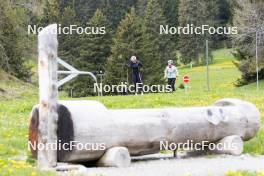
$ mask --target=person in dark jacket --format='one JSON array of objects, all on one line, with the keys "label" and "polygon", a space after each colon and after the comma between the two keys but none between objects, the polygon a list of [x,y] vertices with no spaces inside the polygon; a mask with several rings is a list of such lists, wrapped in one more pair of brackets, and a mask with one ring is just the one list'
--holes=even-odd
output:
[{"label": "person in dark jacket", "polygon": [[132,73],[132,79],[134,86],[135,84],[136,93],[137,95],[137,90],[141,92],[142,93],[143,93],[142,90],[142,83],[143,85],[140,72],[140,68],[144,67],[143,66],[137,58],[136,56],[132,56],[130,59],[130,63],[127,65],[130,69],[131,67]]}]

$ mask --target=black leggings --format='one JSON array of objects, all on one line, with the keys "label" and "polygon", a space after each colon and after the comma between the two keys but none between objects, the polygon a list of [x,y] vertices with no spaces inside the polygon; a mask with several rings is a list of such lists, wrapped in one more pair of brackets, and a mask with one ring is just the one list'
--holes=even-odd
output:
[{"label": "black leggings", "polygon": [[143,85],[141,80],[140,73],[134,73],[132,76],[132,78],[135,88],[136,93],[139,93],[137,92],[141,93],[142,91],[142,87]]},{"label": "black leggings", "polygon": [[168,84],[172,90],[173,91],[175,91],[175,84],[176,78],[168,78]]}]

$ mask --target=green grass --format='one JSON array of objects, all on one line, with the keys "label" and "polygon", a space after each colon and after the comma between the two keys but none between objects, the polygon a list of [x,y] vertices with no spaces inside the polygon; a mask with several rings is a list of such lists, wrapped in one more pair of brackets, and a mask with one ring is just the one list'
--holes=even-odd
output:
[{"label": "green grass", "polygon": [[264,176],[263,172],[259,172],[245,171],[227,171],[229,172],[225,173],[225,176]]},{"label": "green grass", "polygon": [[[193,106],[210,105],[219,99],[228,97],[235,98],[239,98],[254,103],[259,108],[263,120],[264,114],[264,81],[260,81],[260,91],[256,92],[256,84],[252,84],[242,87],[236,88],[233,83],[240,77],[240,73],[232,63],[234,59],[229,50],[225,49],[214,51],[214,64],[210,65],[210,81],[211,91],[206,91],[206,69],[204,66],[194,67],[192,69],[186,67],[179,67],[180,75],[177,85],[182,83],[181,77],[187,73],[190,77],[190,89],[186,94],[183,89],[179,89],[174,93],[146,94],[142,96],[116,96],[94,97],[86,97],[80,99],[86,99],[97,100],[103,103],[109,108],[145,108],[168,107],[178,107]],[[24,83],[0,71],[0,171],[1,175],[37,175],[44,174],[35,168],[36,162],[31,158],[27,148],[28,121],[30,112],[33,105],[38,103],[38,89],[32,85]],[[258,154],[264,154],[264,128],[263,125],[255,138],[245,143],[245,153]],[[45,175],[53,175],[53,173],[45,173]],[[60,99],[70,99],[64,96]]]}]

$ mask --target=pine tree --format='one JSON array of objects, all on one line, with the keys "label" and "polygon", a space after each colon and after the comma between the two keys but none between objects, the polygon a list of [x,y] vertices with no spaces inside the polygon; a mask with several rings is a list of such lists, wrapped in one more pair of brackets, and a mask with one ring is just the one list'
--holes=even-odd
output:
[{"label": "pine tree", "polygon": [[[82,70],[83,64],[81,61],[80,56],[80,48],[83,44],[81,40],[82,39],[81,35],[79,35],[75,33],[71,34],[62,34],[58,35],[59,45],[59,57],[70,64],[79,69]],[[76,17],[75,11],[70,7],[66,7],[63,11],[61,18],[61,26],[64,27],[68,27],[73,24],[77,25],[81,24],[79,23]],[[72,89],[74,92],[74,96],[78,97],[79,96],[81,95],[82,91],[84,91],[83,87],[78,88],[80,87],[79,86],[80,80],[79,82],[80,77],[78,77],[63,86],[63,91],[64,89],[68,93],[69,97]],[[66,68],[61,68],[64,69]]]},{"label": "pine tree", "polygon": [[[204,10],[203,13],[204,18],[203,21],[205,22],[203,23],[216,28],[221,26],[222,27],[226,27],[228,21],[225,21],[221,15],[221,14],[224,9],[227,13],[228,9],[227,2],[226,0],[204,0],[203,3]],[[224,45],[224,42],[220,42],[227,39],[225,34],[207,34],[209,33],[205,34],[205,38],[209,40],[209,47],[211,48],[209,51],[216,48],[221,47],[221,45]]]},{"label": "pine tree", "polygon": [[[181,56],[181,61],[185,64],[189,63],[193,61],[197,64],[199,64],[200,60],[201,53],[205,52],[204,51],[204,36],[200,35],[192,34],[185,35],[187,34],[180,34],[179,49]],[[195,26],[200,26],[204,24],[204,19],[202,13],[203,15],[204,8],[203,4],[201,1],[191,0],[181,0],[179,8],[180,17],[179,18],[179,22],[180,26],[185,27],[187,24]]]},{"label": "pine tree", "polygon": [[[79,47],[81,43],[80,40],[81,39],[80,36],[75,33],[68,35],[70,34],[65,34],[61,33],[63,34],[58,35],[59,47],[59,56],[64,60],[76,66],[76,58],[80,57],[79,56]],[[63,11],[63,12],[61,16],[60,23],[61,27],[68,27],[73,24],[78,25],[79,25],[77,18],[76,20],[76,15],[74,10],[70,7],[66,7]]]},{"label": "pine tree", "polygon": [[179,6],[179,0],[159,0],[160,5],[164,13],[165,18],[166,16],[167,24],[168,24],[172,26],[178,26],[178,18],[179,12],[178,14]]},{"label": "pine tree", "polygon": [[[202,14],[203,18],[201,18],[204,24],[208,25],[215,28],[219,27],[219,26],[223,27],[226,25],[221,26],[220,24],[220,20],[218,18],[219,11],[219,7],[218,0],[203,0],[202,8],[204,9]],[[206,62],[205,50],[205,40],[208,40],[209,62],[210,63],[214,62],[213,61],[213,59],[212,50],[218,46],[216,45],[220,45],[218,38],[222,35],[205,33],[202,37],[201,35],[201,45],[204,46],[204,48],[201,52],[202,57],[201,58],[204,63]]]},{"label": "pine tree", "polygon": [[[110,53],[110,46],[112,42],[111,38],[111,33],[110,29],[109,24],[106,18],[100,10],[97,10],[94,15],[90,20],[86,26],[94,28],[90,30],[97,34],[85,34],[81,36],[79,40],[80,42],[79,46],[75,46],[78,48],[79,55],[74,62],[77,68],[84,71],[88,71],[92,72],[96,74],[101,70],[105,70],[105,66],[107,57],[109,57]],[[94,80],[87,76],[80,76],[70,83],[68,87],[69,87],[74,89],[74,96],[77,97],[91,95],[93,95]],[[105,34],[100,34],[100,31],[105,27]]]},{"label": "pine tree", "polygon": [[[233,10],[234,11],[231,3],[235,1],[223,0],[217,0],[216,4],[217,6],[217,12],[216,19],[218,26],[227,26],[225,27],[232,25],[233,14]],[[217,35],[213,38],[215,42],[214,47],[217,48],[222,47],[226,45],[226,46],[231,47],[230,37],[227,35]]]},{"label": "pine tree", "polygon": [[[180,0],[160,0],[161,7],[163,11],[166,18],[167,24],[170,26],[176,27],[179,26],[179,4]],[[179,35],[175,34],[173,35],[167,36],[171,39],[169,41],[171,46],[172,58],[170,59],[175,60],[175,64],[177,62],[178,58],[177,54],[178,52]]]},{"label": "pine tree", "polygon": [[[84,35],[82,42],[84,43],[80,50],[81,56],[80,56],[82,60],[85,60],[91,64],[91,68],[89,69],[93,69],[95,71],[99,71],[100,69],[105,70],[104,66],[106,62],[107,57],[109,57],[111,49],[110,46],[112,42],[111,35],[112,35],[110,29],[109,23],[105,16],[104,15],[100,10],[97,10],[94,15],[91,19],[89,23],[89,26],[94,28],[94,32],[99,33],[95,35]],[[99,34],[101,29],[105,29],[105,34]]]},{"label": "pine tree", "polygon": [[119,25],[120,21],[123,19],[126,14],[131,8],[131,7],[135,5],[137,0],[102,0],[101,8],[100,8],[102,11],[106,16],[113,30],[116,30],[118,25]]},{"label": "pine tree", "polygon": [[146,8],[149,0],[138,0],[135,6],[136,12],[137,13],[139,17],[144,17]]},{"label": "pine tree", "polygon": [[0,63],[1,69],[3,69],[7,72],[23,80],[28,80],[31,74],[30,72],[30,68],[25,64],[25,60],[23,51],[26,47],[27,43],[26,37],[26,33],[23,27],[24,23],[23,18],[25,14],[24,11],[19,11],[19,9],[14,9],[13,4],[8,1],[2,1],[0,5]]},{"label": "pine tree", "polygon": [[[240,61],[235,64],[241,72],[241,79],[237,79],[237,85],[239,86],[254,82],[256,81],[256,31],[263,31],[264,27],[263,20],[264,22],[264,2],[260,0],[250,1],[248,0],[243,3],[242,4],[242,0],[238,0],[237,3],[238,3],[235,9],[234,18],[234,26],[237,26],[239,31],[238,32],[240,35],[233,36],[233,42],[235,45],[236,52],[234,52],[235,57]],[[259,75],[259,79],[264,79],[264,46],[263,40],[259,35],[258,46],[258,59]]]},{"label": "pine tree", "polygon": [[126,14],[125,18],[121,21],[117,29],[117,31],[115,37],[113,41],[113,45],[111,49],[111,54],[107,61],[106,70],[106,78],[105,82],[108,84],[119,84],[123,82],[127,81],[128,73],[128,71],[126,67],[126,64],[129,60],[132,55],[135,55],[140,58],[142,56],[140,51],[141,47],[141,40],[142,34],[141,23],[140,19],[136,16],[135,10],[133,7],[130,12]]},{"label": "pine tree", "polygon": [[42,16],[40,20],[41,26],[44,27],[50,24],[55,23],[59,23],[60,15],[61,15],[60,11],[59,0],[46,0],[45,3],[43,10],[43,12]]},{"label": "pine tree", "polygon": [[97,9],[99,9],[102,5],[102,0],[69,0],[72,4],[73,8],[75,11],[77,17],[79,21],[83,23],[84,24],[92,18]]},{"label": "pine tree", "polygon": [[153,84],[157,84],[162,82],[162,76],[164,68],[163,68],[167,60],[172,59],[169,37],[169,35],[161,35],[159,29],[160,31],[160,25],[166,25],[166,20],[164,16],[161,8],[157,0],[150,0],[148,3],[145,14],[143,26],[143,45],[142,50],[143,56],[142,61],[144,65],[144,70],[143,74],[145,79],[144,78],[144,83],[149,85]]}]

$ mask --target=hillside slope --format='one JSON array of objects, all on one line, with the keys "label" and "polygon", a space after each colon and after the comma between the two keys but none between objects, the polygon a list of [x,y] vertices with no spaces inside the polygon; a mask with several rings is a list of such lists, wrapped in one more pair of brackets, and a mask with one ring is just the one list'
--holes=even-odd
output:
[{"label": "hillside slope", "polygon": [[37,87],[31,84],[23,82],[15,77],[8,74],[4,71],[0,69],[0,100],[19,99],[26,98],[24,97],[31,96],[36,96],[37,94]]}]

